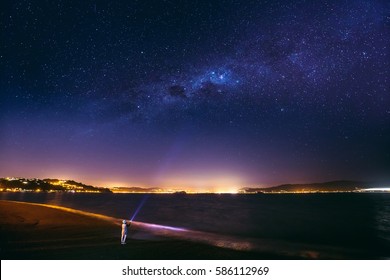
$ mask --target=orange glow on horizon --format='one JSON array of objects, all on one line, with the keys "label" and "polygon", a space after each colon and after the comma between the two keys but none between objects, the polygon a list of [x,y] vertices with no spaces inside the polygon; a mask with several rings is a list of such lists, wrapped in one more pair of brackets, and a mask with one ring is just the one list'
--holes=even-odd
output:
[{"label": "orange glow on horizon", "polygon": [[188,193],[238,193],[238,191],[243,185],[243,181],[240,177],[229,174],[216,174],[215,176],[208,174],[189,174],[191,175],[184,174],[156,179],[149,183],[142,182],[138,180],[134,181],[130,181],[125,178],[98,178],[94,178],[72,175],[70,174],[66,175],[62,174],[52,175],[45,174],[46,176],[40,176],[40,179],[48,178],[49,179],[56,179],[60,182],[53,182],[54,186],[67,180],[71,180],[96,187],[113,189],[114,188],[141,188],[148,189],[153,188],[156,193],[168,193],[184,191]]},{"label": "orange glow on horizon", "polygon": [[163,184],[161,184],[164,188],[170,187],[168,188],[187,190],[195,192],[223,193],[236,193],[242,184],[242,180],[238,177],[228,174],[230,175],[222,175],[214,176],[206,175],[178,176],[166,178]]},{"label": "orange glow on horizon", "polygon": [[242,180],[237,176],[230,175],[220,175],[216,176],[206,175],[193,175],[187,176],[183,175],[170,177],[166,178],[162,178],[154,183],[147,184],[139,182],[131,182],[124,180],[109,180],[96,182],[96,185],[101,187],[116,188],[142,188],[149,189],[147,188],[161,189],[161,192],[177,192],[184,191],[188,193],[237,193],[242,185]]}]

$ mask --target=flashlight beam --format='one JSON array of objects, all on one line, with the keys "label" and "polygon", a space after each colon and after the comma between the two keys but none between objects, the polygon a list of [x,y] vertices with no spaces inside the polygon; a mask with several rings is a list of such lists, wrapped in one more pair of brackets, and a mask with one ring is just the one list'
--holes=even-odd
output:
[{"label": "flashlight beam", "polygon": [[132,222],[135,218],[140,210],[142,208],[146,201],[149,196],[147,194],[146,197],[145,195],[139,204],[136,210],[130,220]]}]

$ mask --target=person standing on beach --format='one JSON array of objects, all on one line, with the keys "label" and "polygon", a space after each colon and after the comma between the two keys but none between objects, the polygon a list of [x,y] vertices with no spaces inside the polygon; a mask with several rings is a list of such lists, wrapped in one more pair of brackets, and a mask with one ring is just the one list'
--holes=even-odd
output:
[{"label": "person standing on beach", "polygon": [[128,231],[128,226],[129,228],[130,224],[129,222],[128,224],[126,220],[123,220],[122,224],[121,239],[121,243],[122,245],[126,244],[126,240]]}]

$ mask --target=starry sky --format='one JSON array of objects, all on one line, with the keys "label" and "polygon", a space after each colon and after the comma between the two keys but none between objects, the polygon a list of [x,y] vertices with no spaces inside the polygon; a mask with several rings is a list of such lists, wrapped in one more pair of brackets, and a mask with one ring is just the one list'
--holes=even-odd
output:
[{"label": "starry sky", "polygon": [[183,187],[196,190],[227,191],[250,186],[270,186],[283,183],[316,182],[342,179],[365,180],[390,180],[390,109],[389,76],[390,6],[388,1],[371,0],[257,1],[246,0],[200,1],[174,0],[154,1],[11,1],[1,1],[0,88],[0,176],[9,176],[72,179],[99,186]]}]

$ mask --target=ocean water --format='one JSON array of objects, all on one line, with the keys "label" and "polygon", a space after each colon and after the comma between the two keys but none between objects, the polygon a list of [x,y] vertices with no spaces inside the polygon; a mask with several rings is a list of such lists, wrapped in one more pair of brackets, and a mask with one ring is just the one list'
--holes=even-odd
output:
[{"label": "ocean water", "polygon": [[131,219],[135,214],[134,221],[161,225],[186,229],[190,232],[204,233],[204,239],[215,239],[219,236],[229,237],[228,242],[236,241],[243,244],[253,244],[248,248],[260,248],[259,244],[275,244],[278,250],[293,251],[297,247],[305,247],[307,251],[317,253],[323,251],[331,252],[337,258],[351,258],[386,259],[390,258],[390,194],[382,193],[309,194],[257,195],[210,194],[206,195],[144,194],[81,194],[59,193],[0,193],[0,199],[52,204],[105,215],[121,219]]}]

